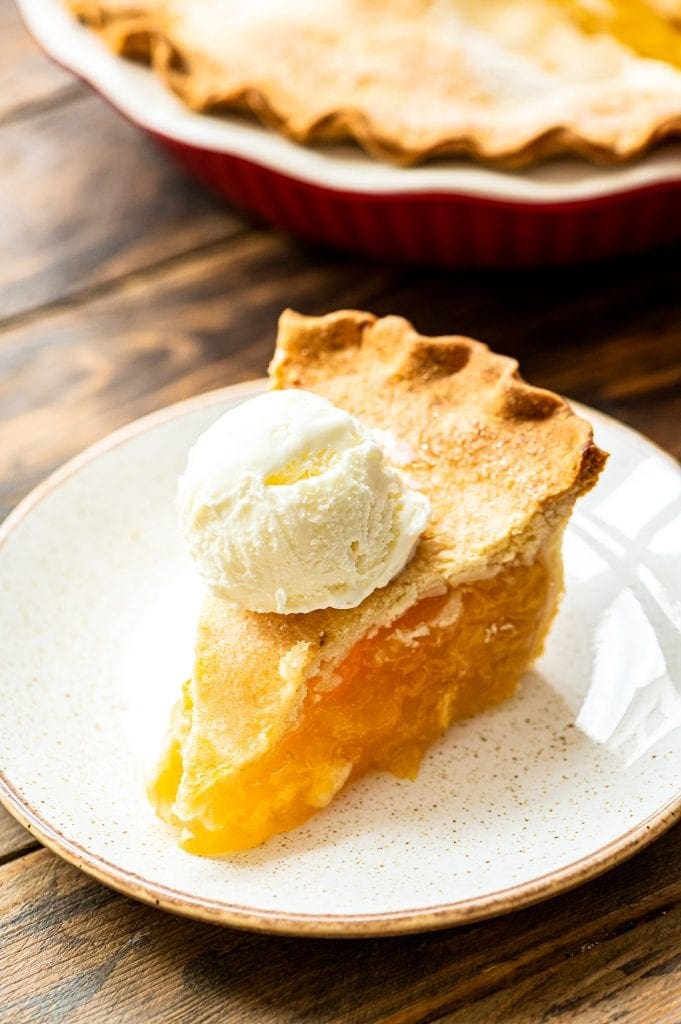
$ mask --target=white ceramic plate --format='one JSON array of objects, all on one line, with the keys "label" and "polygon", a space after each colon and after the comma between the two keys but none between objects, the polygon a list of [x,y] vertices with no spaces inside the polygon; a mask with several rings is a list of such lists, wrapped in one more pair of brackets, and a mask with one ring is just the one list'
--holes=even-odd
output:
[{"label": "white ceramic plate", "polygon": [[241,157],[322,188],[370,194],[456,193],[508,202],[565,203],[586,200],[679,180],[681,173],[681,144],[672,143],[622,167],[599,167],[579,159],[557,159],[517,173],[481,166],[466,159],[453,159],[418,167],[400,169],[375,160],[351,145],[320,148],[299,146],[263,127],[236,117],[200,115],[187,108],[149,69],[121,59],[70,15],[63,0],[17,0],[18,7],[32,35],[49,55],[90,83],[130,120],[158,134],[191,146]]},{"label": "white ceramic plate", "polygon": [[681,471],[674,461],[632,431],[590,410],[599,444],[613,453],[601,483],[579,506],[566,541],[567,593],[545,655],[506,705],[453,728],[429,753],[415,784],[376,774],[352,786],[304,827],[230,859],[201,860],[177,849],[172,831],[155,819],[145,797],[141,749],[147,758],[164,724],[160,708],[172,700],[192,643],[189,598],[184,629],[175,630],[177,578],[188,570],[172,510],[175,485],[192,439],[223,411],[263,388],[259,381],[199,397],[137,422],[75,459],[37,489],[10,517],[0,533],[0,795],[11,811],[49,847],[104,882],[141,900],[206,920],[269,931],[324,935],[390,934],[444,926],[504,912],[560,892],[604,870],[638,850],[681,816],[681,745],[677,729],[630,765],[580,734],[568,703],[583,690],[595,663],[617,689],[622,661],[617,629],[602,633],[597,651],[592,626],[623,592],[630,596],[645,644],[667,666],[670,700],[681,677],[680,608],[681,590]]}]

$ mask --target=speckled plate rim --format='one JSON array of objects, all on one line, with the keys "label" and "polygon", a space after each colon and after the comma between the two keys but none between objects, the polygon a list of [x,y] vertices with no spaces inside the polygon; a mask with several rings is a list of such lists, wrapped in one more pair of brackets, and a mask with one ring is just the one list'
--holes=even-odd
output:
[{"label": "speckled plate rim", "polygon": [[[125,895],[169,912],[218,925],[273,934],[316,937],[347,938],[390,936],[427,931],[471,923],[510,912],[549,899],[590,880],[630,858],[681,820],[681,791],[652,814],[614,840],[562,868],[536,877],[528,882],[469,899],[413,909],[366,914],[319,914],[273,911],[211,900],[163,885],[129,871],[92,852],[57,829],[22,796],[19,786],[0,770],[0,802],[32,834],[49,849],[90,876]],[[244,400],[260,392],[267,382],[259,378],[210,391],[158,410],[117,430],[65,463],[27,495],[0,526],[0,553],[11,534],[53,491],[102,455],[163,424],[233,398]],[[660,458],[680,474],[681,468],[669,454],[624,424],[591,408],[574,402],[576,410],[593,421],[606,423],[636,442],[655,448]]]}]

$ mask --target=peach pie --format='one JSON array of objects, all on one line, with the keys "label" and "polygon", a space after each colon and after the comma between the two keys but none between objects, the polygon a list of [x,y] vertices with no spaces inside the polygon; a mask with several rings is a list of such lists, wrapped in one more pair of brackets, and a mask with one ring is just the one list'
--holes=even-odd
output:
[{"label": "peach pie", "polygon": [[550,153],[575,152],[597,160],[622,160],[640,153],[657,140],[679,132],[681,123],[681,0],[357,0],[290,0],[286,3],[261,0],[68,0],[71,10],[103,36],[116,52],[147,62],[194,110],[246,112],[298,142],[354,140],[376,156],[408,164],[443,154],[466,154],[506,165],[522,166]]},{"label": "peach pie", "polygon": [[431,516],[410,561],[395,577],[352,608],[327,608],[294,614],[244,611],[210,590],[200,617],[193,673],[174,712],[168,743],[149,793],[159,815],[178,828],[182,847],[197,854],[216,855],[255,846],[274,834],[291,829],[328,804],[347,782],[373,769],[413,778],[428,747],[454,722],[510,698],[524,670],[540,652],[560,598],[562,583],[561,538],[576,499],[594,485],[606,458],[593,442],[591,428],[556,394],[527,385],[519,376],[515,362],[466,337],[423,337],[404,319],[343,310],[317,319],[288,312],[282,316],[270,374],[272,389],[300,389],[320,395],[357,418],[379,440],[387,461],[430,501]]}]

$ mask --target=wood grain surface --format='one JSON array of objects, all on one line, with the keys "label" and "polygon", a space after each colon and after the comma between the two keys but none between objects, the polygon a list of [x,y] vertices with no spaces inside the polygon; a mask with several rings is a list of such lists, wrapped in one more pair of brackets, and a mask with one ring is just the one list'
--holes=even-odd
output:
[{"label": "wood grain surface", "polygon": [[[406,315],[425,333],[468,333],[519,359],[526,377],[617,416],[681,458],[681,263],[678,250],[568,271],[475,274],[388,266],[309,248],[213,201],[105,104],[43,58],[25,34],[9,0],[0,0],[0,30],[4,58],[0,73],[0,414],[0,518],[41,478],[74,453],[139,415],[199,392],[263,374],[271,353],[277,316],[288,305],[310,314],[350,305]],[[577,891],[505,918],[439,934],[377,941],[318,941],[271,938],[218,929],[162,914],[114,894],[38,847],[33,838],[0,809],[0,1022],[180,1022],[398,1024],[507,1022],[511,1024],[681,1024],[681,828],[677,828],[627,864]]]},{"label": "wood grain surface", "polygon": [[[678,1024],[681,977],[681,878],[669,868],[679,848],[676,832],[662,838],[649,851],[597,881],[539,906],[487,923],[416,937],[359,941],[274,938],[221,929],[165,915],[110,892],[43,850],[0,868],[0,913],[3,923],[1,952],[10,968],[4,980],[5,1008],[17,1024],[56,1019],[108,1022],[114,1006],[120,1020],[137,1020],[142,1006],[145,1021],[257,1022],[263,1024],[311,1020],[325,1024],[422,1024],[427,1021],[550,1021],[644,1021],[648,1024]],[[43,967],[28,992],[23,969],[31,959]]]},{"label": "wood grain surface", "polygon": [[71,76],[51,62],[45,60],[24,29],[16,9],[8,0],[0,2],[0,39],[2,43],[2,60],[0,64],[0,125],[15,120],[25,119],[34,111],[68,103],[71,98],[82,95],[82,90]]}]

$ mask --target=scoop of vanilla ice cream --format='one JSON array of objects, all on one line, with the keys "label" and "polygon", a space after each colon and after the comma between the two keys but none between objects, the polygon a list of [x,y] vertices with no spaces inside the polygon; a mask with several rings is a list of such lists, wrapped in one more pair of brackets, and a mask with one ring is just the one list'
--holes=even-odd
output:
[{"label": "scoop of vanilla ice cream", "polygon": [[190,452],[186,470],[179,482],[177,504],[183,534],[204,582],[242,608],[260,612],[299,613],[327,607],[348,608],[358,605],[374,590],[387,584],[407,563],[430,516],[430,504],[425,495],[409,488],[399,471],[385,464],[383,451],[359,421],[320,396],[300,389],[267,392],[228,411],[198,438]]}]

